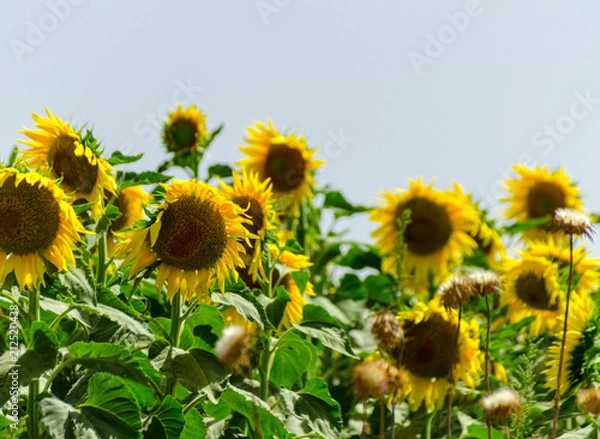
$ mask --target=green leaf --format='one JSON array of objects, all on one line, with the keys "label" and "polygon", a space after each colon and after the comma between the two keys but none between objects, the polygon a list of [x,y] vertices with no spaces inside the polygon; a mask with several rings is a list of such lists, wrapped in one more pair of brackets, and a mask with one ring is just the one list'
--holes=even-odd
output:
[{"label": "green leaf", "polygon": [[67,347],[71,356],[68,360],[82,365],[92,373],[101,372],[107,372],[121,377],[128,378],[140,383],[147,383],[147,377],[140,365],[140,362],[145,360],[149,362],[146,356],[140,353],[134,354],[130,352],[121,346],[108,343],[85,342],[77,342]]},{"label": "green leaf", "polygon": [[112,166],[118,165],[132,163],[137,161],[141,159],[144,154],[143,153],[137,154],[139,155],[128,156],[119,151],[114,151],[111,155],[107,160]]},{"label": "green leaf", "polygon": [[395,302],[393,281],[388,275],[370,275],[365,278],[364,285],[368,294],[369,299],[385,305],[393,304]]},{"label": "green leaf", "polygon": [[72,206],[76,214],[78,215],[86,211],[92,207],[97,202],[93,202],[89,203],[73,203]]},{"label": "green leaf", "polygon": [[287,332],[278,342],[273,361],[270,377],[271,382],[277,386],[282,386],[291,389],[292,387],[307,369],[311,360],[311,354],[310,343],[303,339],[297,334],[293,332]]},{"label": "green leaf", "polygon": [[194,337],[194,347],[198,347],[212,352],[215,343],[221,335],[224,328],[224,321],[221,312],[213,305],[204,304],[199,306],[190,318],[185,322],[186,327],[190,329]]},{"label": "green leaf", "polygon": [[307,382],[305,390],[296,393],[283,389],[281,391],[282,399],[288,411],[291,415],[300,419],[307,423],[307,426],[302,426],[304,430],[304,434],[315,432],[328,439],[336,439],[340,437],[340,430],[342,426],[342,418],[340,405],[331,396],[325,382],[322,378],[313,378]]},{"label": "green leaf", "polygon": [[336,351],[352,358],[359,359],[352,351],[349,340],[341,329],[329,327],[319,328],[315,328],[291,323],[295,329],[319,340],[326,346]]},{"label": "green leaf", "polygon": [[98,234],[105,233],[110,227],[113,221],[117,219],[122,216],[122,214],[117,206],[110,204],[105,207],[104,211],[97,223],[95,229],[95,233]]},{"label": "green leaf", "polygon": [[302,271],[295,271],[291,273],[292,277],[301,294],[305,293],[306,285],[308,284],[310,276],[308,272]]},{"label": "green leaf", "polygon": [[357,270],[369,267],[379,270],[381,266],[381,257],[375,249],[371,247],[361,248],[362,246],[353,245],[342,258],[340,262],[340,266],[346,266],[351,268]]},{"label": "green leaf", "polygon": [[346,273],[340,280],[340,284],[336,292],[336,296],[347,297],[356,300],[360,300],[366,298],[367,293],[366,292],[359,277],[352,273]]},{"label": "green leaf", "polygon": [[144,433],[144,438],[153,439],[179,439],[184,428],[186,421],[183,415],[183,409],[177,400],[170,395],[167,395],[161,404],[157,412],[153,414],[152,419],[148,428]]},{"label": "green leaf", "polygon": [[300,324],[306,326],[317,327],[326,326],[341,327],[340,323],[334,318],[322,307],[317,305],[311,304],[306,304],[303,308],[303,318]]},{"label": "green leaf", "polygon": [[180,439],[203,439],[206,437],[207,429],[202,417],[198,411],[193,409],[188,412],[185,416],[185,426],[182,432]]},{"label": "green leaf", "polygon": [[153,339],[154,335],[149,329],[147,325],[133,318],[121,311],[110,306],[105,305],[99,302],[96,306],[86,305],[78,305],[78,308],[85,310],[91,313],[103,315],[112,321],[121,325],[125,329],[138,336]]},{"label": "green leaf", "polygon": [[208,169],[208,176],[206,182],[215,177],[223,178],[227,178],[233,176],[233,169],[229,165],[225,164],[213,164]]},{"label": "green leaf", "polygon": [[239,388],[235,387],[230,384],[225,390],[221,396],[221,400],[230,406],[232,410],[236,411],[245,417],[253,430],[256,431],[256,418],[257,418],[261,434],[264,437],[284,439],[289,437],[289,433],[285,428],[283,422],[274,414],[266,403],[253,394]]},{"label": "green leaf", "polygon": [[334,214],[336,218],[344,216],[348,216],[357,213],[365,212],[369,210],[367,207],[358,205],[353,205],[349,202],[346,199],[342,193],[338,191],[331,191],[326,194],[324,202],[323,207],[327,208],[331,208],[334,210]]},{"label": "green leaf", "polygon": [[558,435],[558,439],[599,439],[599,429],[592,424],[585,427],[580,427],[572,430],[559,436]]},{"label": "green leaf", "polygon": [[270,301],[272,302],[268,304],[266,308],[266,312],[269,320],[274,327],[278,327],[284,315],[285,310],[287,306],[287,303],[291,301],[291,299],[287,293],[284,287],[280,285],[275,290],[275,298]]},{"label": "green leaf", "polygon": [[71,267],[70,271],[59,273],[58,275],[61,285],[67,289],[71,293],[85,303],[92,305],[94,305],[96,301],[96,296],[95,289],[86,272],[83,269]]},{"label": "green leaf", "polygon": [[502,231],[510,235],[514,235],[518,233],[521,233],[530,229],[546,225],[550,222],[550,216],[546,216],[548,217],[539,218],[521,222],[517,222],[508,226],[504,227]]},{"label": "green leaf", "polygon": [[243,290],[236,290],[229,291],[224,294],[216,292],[211,295],[212,302],[233,306],[239,314],[241,314],[247,321],[254,322],[262,329],[266,326],[268,327],[268,320],[266,312],[264,308],[252,294],[247,287]]},{"label": "green leaf", "polygon": [[128,187],[140,185],[148,185],[161,183],[166,182],[172,178],[159,172],[145,171],[141,173],[129,172],[124,173],[124,182],[121,184],[120,189],[121,191]]},{"label": "green leaf", "polygon": [[88,386],[88,397],[85,402],[78,407],[82,413],[94,427],[102,437],[116,437],[125,439],[132,438],[139,439],[142,426],[140,415],[140,410],[133,395],[121,379],[106,373],[98,373],[90,378]]}]

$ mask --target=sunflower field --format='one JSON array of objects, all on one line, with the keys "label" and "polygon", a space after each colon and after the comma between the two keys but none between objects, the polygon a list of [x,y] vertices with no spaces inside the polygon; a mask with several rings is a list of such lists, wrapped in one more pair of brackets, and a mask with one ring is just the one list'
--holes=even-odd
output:
[{"label": "sunflower field", "polygon": [[[164,124],[162,141],[169,158],[155,169],[133,172],[130,166],[141,158],[114,151],[109,155],[90,126],[78,127],[47,110],[45,115],[33,114],[32,126],[19,131],[18,145],[0,167],[0,348],[0,438],[164,439],[227,438],[482,438],[600,438],[600,384],[599,263],[590,249],[597,217],[588,213],[575,184],[565,170],[517,164],[505,179],[502,215],[495,218],[457,183],[442,189],[416,175],[391,190],[373,194],[373,206],[356,205],[337,189],[319,184],[319,169],[325,164],[303,134],[283,131],[269,120],[248,127],[236,162],[202,165],[204,156],[224,126],[208,130],[204,113],[195,106],[173,108]],[[373,233],[371,242],[355,242],[339,231],[338,220],[358,215],[370,218]]]}]

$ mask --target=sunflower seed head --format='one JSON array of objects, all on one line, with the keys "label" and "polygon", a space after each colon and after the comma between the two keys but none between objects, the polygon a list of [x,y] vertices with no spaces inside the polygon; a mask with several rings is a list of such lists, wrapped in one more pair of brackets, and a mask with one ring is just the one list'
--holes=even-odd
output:
[{"label": "sunflower seed head", "polygon": [[522,404],[522,397],[514,390],[505,388],[498,390],[483,397],[480,402],[483,410],[485,414],[490,420],[499,421],[505,420],[510,416],[519,412]]},{"label": "sunflower seed head", "polygon": [[555,212],[551,224],[552,231],[562,232],[568,235],[574,235],[579,236],[584,235],[591,239],[594,232],[591,218],[588,215],[569,208],[558,208]]}]

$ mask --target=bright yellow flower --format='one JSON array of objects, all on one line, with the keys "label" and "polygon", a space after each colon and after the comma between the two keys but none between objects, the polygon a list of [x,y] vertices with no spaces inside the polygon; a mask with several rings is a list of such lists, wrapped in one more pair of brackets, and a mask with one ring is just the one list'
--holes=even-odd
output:
[{"label": "bright yellow flower", "polygon": [[254,237],[250,238],[251,245],[246,248],[246,254],[242,257],[248,268],[248,272],[255,283],[259,275],[266,280],[262,258],[262,245],[266,231],[274,229],[273,223],[275,214],[272,204],[272,187],[269,178],[260,183],[257,172],[248,172],[244,169],[241,176],[238,172],[233,172],[233,186],[220,182],[223,191],[223,195],[244,210],[244,215],[250,218],[251,223],[245,226]]},{"label": "bright yellow flower", "polygon": [[164,126],[163,135],[163,141],[167,149],[177,155],[201,151],[202,140],[209,134],[206,128],[206,115],[199,111],[197,105],[193,105],[184,110],[182,106],[178,105],[176,110],[170,113],[167,122]]},{"label": "bright yellow flower", "polygon": [[398,238],[397,233],[397,221],[406,209],[411,209],[411,220],[403,237],[407,247],[405,263],[408,274],[413,275],[406,284],[420,292],[428,288],[430,274],[435,282],[439,283],[446,277],[451,268],[459,265],[465,255],[469,255],[477,245],[470,235],[479,223],[478,213],[457,184],[452,191],[442,191],[434,190],[432,184],[425,186],[420,178],[409,183],[409,189],[383,193],[383,206],[372,210],[370,215],[372,220],[382,225],[372,234],[377,240],[376,246],[383,252],[382,271],[393,275],[397,273],[398,260],[397,255]]},{"label": "bright yellow flower", "polygon": [[68,264],[75,266],[73,250],[80,241],[80,234],[86,233],[64,193],[55,182],[34,172],[25,173],[12,168],[0,169],[0,216],[3,220],[0,229],[0,285],[8,275],[13,271],[20,288],[35,288],[39,282],[44,283],[45,261],[48,261],[60,271],[68,271]]},{"label": "bright yellow flower", "polygon": [[315,183],[313,175],[315,170],[324,165],[323,161],[312,159],[317,149],[309,150],[306,140],[303,136],[297,136],[293,133],[285,136],[275,129],[270,119],[266,126],[260,122],[256,122],[254,127],[248,127],[248,137],[244,139],[247,143],[239,149],[249,156],[238,163],[238,165],[258,173],[262,181],[270,177],[276,199],[290,195],[291,199],[284,203],[284,206],[297,211],[303,199],[312,200]]},{"label": "bright yellow flower", "polygon": [[444,310],[437,300],[431,300],[428,305],[418,302],[412,311],[402,312],[398,314],[404,334],[404,339],[402,359],[402,367],[409,372],[411,393],[409,403],[412,410],[417,410],[423,402],[429,410],[442,405],[450,385],[448,378],[451,371],[454,381],[461,380],[470,387],[474,388],[481,372],[479,344],[479,329],[475,320],[461,322],[456,354],[453,353],[458,322],[455,313]]},{"label": "bright yellow flower", "polygon": [[161,184],[166,191],[165,202],[158,207],[158,214],[154,222],[146,227],[117,235],[125,241],[118,246],[117,257],[125,257],[124,264],[133,263],[130,271],[131,275],[158,261],[159,267],[156,282],[160,290],[167,281],[167,299],[171,300],[179,290],[184,301],[189,301],[195,296],[202,301],[208,301],[208,290],[217,280],[220,290],[224,292],[225,279],[232,276],[235,280],[239,279],[235,268],[245,266],[239,254],[245,252],[240,240],[246,241],[249,236],[245,226],[249,221],[240,215],[241,209],[234,203],[224,198],[211,186],[194,180],[186,181],[174,180],[172,184]]},{"label": "bright yellow flower", "polygon": [[106,161],[98,156],[97,151],[85,145],[80,135],[67,123],[46,109],[47,117],[32,113],[37,129],[26,129],[18,131],[31,139],[16,141],[32,148],[21,152],[23,158],[31,168],[36,169],[45,174],[49,172],[52,179],[62,179],[60,183],[61,188],[69,195],[72,202],[81,199],[96,203],[92,208],[93,218],[98,218],[102,213],[101,200],[105,193],[115,193],[117,188],[113,174],[114,168]]}]

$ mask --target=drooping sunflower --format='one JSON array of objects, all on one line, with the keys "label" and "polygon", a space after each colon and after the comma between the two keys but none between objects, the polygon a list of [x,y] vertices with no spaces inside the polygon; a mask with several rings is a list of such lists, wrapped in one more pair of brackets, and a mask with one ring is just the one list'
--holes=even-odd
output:
[{"label": "drooping sunflower", "polygon": [[508,317],[510,322],[515,323],[527,317],[535,316],[529,327],[529,335],[539,335],[545,331],[552,332],[557,330],[558,317],[564,314],[564,296],[559,283],[559,272],[558,265],[544,257],[536,256],[523,252],[518,259],[512,259],[505,261],[505,271],[503,275],[504,291],[500,296],[500,307],[508,306]]},{"label": "drooping sunflower", "polygon": [[167,149],[177,155],[201,152],[202,140],[209,134],[206,128],[206,115],[199,111],[197,105],[193,105],[184,110],[182,106],[178,105],[176,110],[170,113],[168,117],[168,121],[164,124],[163,133],[163,141]]},{"label": "drooping sunflower", "polygon": [[[507,180],[505,184],[509,197],[502,199],[502,201],[510,203],[506,212],[506,217],[520,221],[538,219],[553,215],[557,208],[570,208],[578,211],[582,210],[582,202],[579,197],[579,189],[566,174],[564,168],[550,172],[547,167],[536,166],[533,170],[522,165],[514,165],[513,168],[518,175],[517,178]],[[527,231],[526,236],[533,238],[543,237],[545,228],[540,226]]]},{"label": "drooping sunflower", "polygon": [[404,234],[404,241],[407,246],[407,254],[404,262],[407,270],[412,277],[406,284],[418,291],[426,289],[429,284],[429,275],[433,275],[434,282],[438,283],[448,274],[450,267],[459,265],[465,255],[469,255],[477,245],[475,241],[470,235],[479,223],[478,213],[457,184],[452,191],[435,191],[432,184],[424,185],[421,178],[409,182],[409,189],[383,193],[383,206],[372,210],[370,214],[372,220],[382,225],[372,233],[377,240],[376,246],[383,252],[382,271],[393,275],[397,273],[398,256],[397,251],[398,238],[397,233],[397,222],[406,208],[411,210],[411,221]]},{"label": "drooping sunflower", "polygon": [[[113,205],[118,208],[121,215],[111,225],[108,231],[107,240],[108,254],[110,258],[114,254],[115,248],[114,233],[134,226],[136,221],[140,221],[145,219],[144,212],[144,206],[149,206],[153,197],[149,194],[140,186],[129,186],[120,191],[113,201]],[[112,197],[108,193],[106,197],[106,203],[108,203]]]},{"label": "drooping sunflower", "polygon": [[90,131],[83,137],[69,124],[61,120],[57,115],[53,114],[46,108],[47,118],[32,112],[32,117],[38,129],[26,129],[18,131],[27,136],[31,140],[17,140],[20,144],[29,145],[31,149],[21,151],[23,160],[27,162],[29,166],[45,174],[49,172],[51,178],[62,179],[60,183],[61,188],[69,195],[72,202],[81,199],[94,204],[92,211],[93,218],[98,218],[102,212],[101,200],[105,193],[116,193],[116,184],[113,174],[114,168],[105,160],[100,157],[97,143]]},{"label": "drooping sunflower", "polygon": [[254,237],[250,239],[250,245],[246,249],[246,254],[242,257],[247,267],[248,272],[255,283],[259,275],[264,279],[266,279],[262,258],[262,245],[266,231],[274,229],[273,223],[275,215],[275,211],[272,204],[272,186],[269,179],[260,181],[257,173],[243,169],[241,175],[237,172],[233,172],[233,186],[220,182],[224,196],[244,210],[244,214],[250,218],[251,222],[245,226]]},{"label": "drooping sunflower", "polygon": [[0,230],[0,285],[9,273],[14,272],[17,282],[21,288],[35,288],[39,282],[44,283],[43,277],[46,270],[45,261],[49,262],[60,271],[68,271],[68,264],[75,265],[73,251],[80,239],[80,235],[86,232],[76,215],[66,196],[57,183],[34,172],[22,172],[13,168],[0,169],[0,216],[2,223]]},{"label": "drooping sunflower", "polygon": [[208,290],[216,281],[223,292],[225,280],[231,275],[235,281],[238,277],[235,267],[245,266],[239,254],[245,252],[240,240],[247,241],[249,235],[244,225],[250,221],[240,215],[241,210],[237,205],[218,194],[217,190],[202,182],[174,180],[172,184],[161,184],[165,191],[165,202],[158,207],[156,218],[145,227],[116,235],[125,241],[117,247],[117,257],[124,257],[124,265],[133,262],[129,276],[158,261],[159,267],[156,282],[160,290],[167,281],[167,299],[171,300],[179,290],[184,301],[189,301],[195,296],[202,301],[206,301]]},{"label": "drooping sunflower", "polygon": [[409,373],[411,393],[409,403],[412,410],[417,410],[423,402],[429,410],[442,405],[450,384],[448,378],[451,371],[454,380],[461,380],[469,386],[474,387],[479,378],[481,368],[479,346],[479,329],[475,320],[461,322],[456,354],[453,353],[458,323],[455,313],[443,309],[437,300],[433,300],[428,303],[418,302],[412,311],[402,312],[398,314],[404,335],[402,365]]},{"label": "drooping sunflower", "polygon": [[497,267],[499,262],[506,256],[506,250],[499,233],[485,218],[482,218],[476,232],[472,235],[476,242],[479,250],[485,255],[487,262],[491,268]]},{"label": "drooping sunflower", "polygon": [[[582,380],[585,359],[594,343],[595,330],[587,331],[594,308],[587,293],[583,295],[572,295],[570,303],[568,325],[561,376],[561,395],[568,390],[570,385],[579,384]],[[557,333],[557,338],[548,349],[546,364],[546,369],[542,371],[547,380],[545,386],[552,390],[556,390],[557,386],[559,360],[563,334],[562,329],[564,325],[564,314],[557,319],[561,331]]]},{"label": "drooping sunflower", "polygon": [[262,180],[270,178],[273,186],[273,191],[276,198],[280,198],[290,195],[290,200],[285,203],[285,206],[296,210],[304,199],[313,200],[313,188],[315,184],[313,175],[315,170],[322,166],[325,162],[312,158],[318,149],[309,150],[306,139],[293,133],[286,136],[277,131],[269,118],[266,126],[260,122],[256,122],[255,126],[247,128],[248,137],[244,139],[248,144],[240,146],[240,150],[249,156],[241,161],[237,165],[257,172]]},{"label": "drooping sunflower", "polygon": [[[596,269],[600,263],[600,259],[591,257],[590,252],[586,250],[584,246],[578,246],[573,249],[573,289],[574,293],[579,294],[589,293],[599,288],[600,276]],[[568,270],[570,258],[570,252],[568,244],[561,244],[561,240],[556,240],[551,236],[544,240],[535,240],[527,241],[528,248],[527,253],[533,256],[544,257],[557,265],[559,270]]]}]

